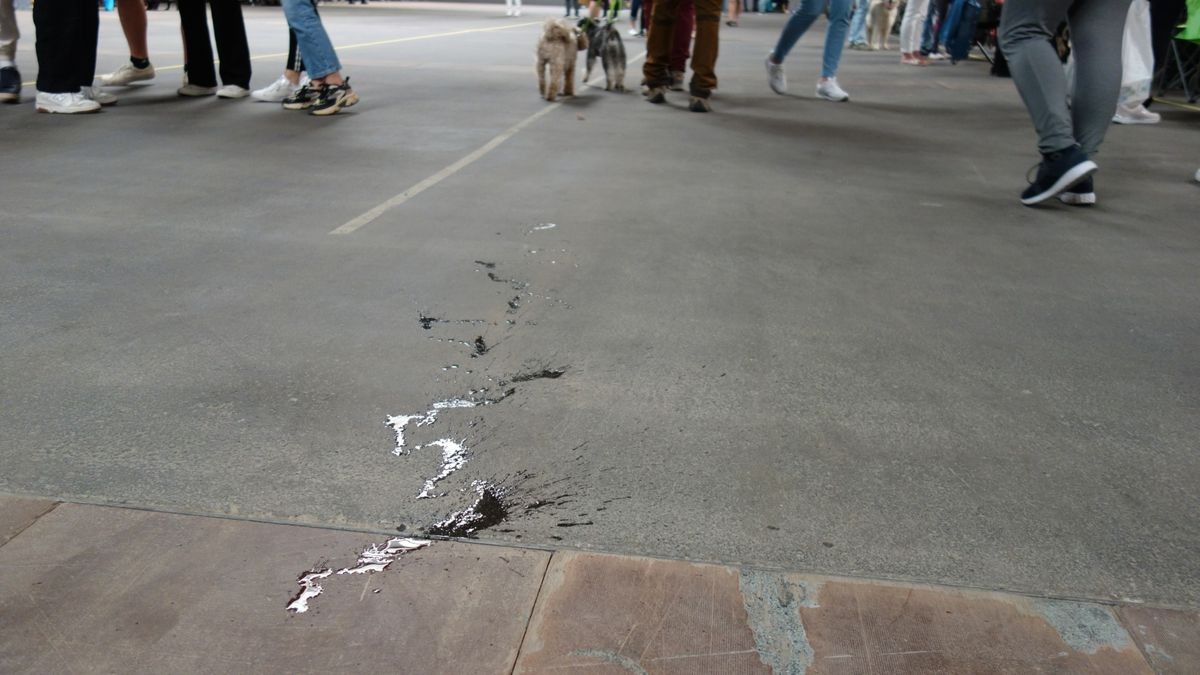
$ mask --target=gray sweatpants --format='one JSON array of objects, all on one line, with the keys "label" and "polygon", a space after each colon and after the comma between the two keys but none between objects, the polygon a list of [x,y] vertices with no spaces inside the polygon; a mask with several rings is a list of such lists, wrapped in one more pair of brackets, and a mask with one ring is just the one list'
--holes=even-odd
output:
[{"label": "gray sweatpants", "polygon": [[[1038,149],[1046,154],[1077,144],[1090,156],[1096,153],[1114,114],[1122,76],[1122,35],[1131,0],[1008,0],[1004,3],[999,34],[1000,45],[1008,61],[1013,80],[1029,112],[1038,135]],[[1075,66],[1075,85],[1068,104],[1067,82],[1062,64],[1052,43],[1056,29],[1064,19],[1069,22]]]},{"label": "gray sweatpants", "polygon": [[14,0],[0,0],[0,63],[15,61],[16,51],[19,32],[14,11]]}]

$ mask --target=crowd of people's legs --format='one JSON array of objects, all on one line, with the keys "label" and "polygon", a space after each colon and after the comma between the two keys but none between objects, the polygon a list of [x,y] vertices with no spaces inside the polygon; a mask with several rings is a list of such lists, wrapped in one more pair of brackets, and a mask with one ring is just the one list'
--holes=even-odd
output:
[{"label": "crowd of people's legs", "polygon": [[[997,40],[1018,91],[1029,112],[1043,159],[1020,201],[1032,205],[1056,197],[1068,204],[1085,205],[1097,202],[1092,175],[1098,168],[1095,159],[1110,123],[1156,123],[1160,116],[1147,110],[1150,100],[1131,109],[1117,109],[1116,100],[1121,84],[1121,41],[1130,0],[1009,0],[1004,4]],[[358,102],[317,12],[317,0],[281,0],[289,29],[289,51],[283,74],[269,86],[250,92],[251,60],[241,7],[237,0],[179,0],[185,79],[177,94],[235,99],[248,96],[317,115],[331,115]],[[104,87],[125,86],[155,77],[146,41],[147,23],[145,0],[115,0],[129,52],[129,61],[111,73],[95,76],[99,20],[96,0],[38,0],[33,9],[38,65],[36,108],[40,112],[65,113],[94,112],[117,101]],[[692,69],[689,110],[711,112],[711,97],[717,86],[716,65],[723,0],[632,0],[629,35],[647,37],[643,93],[651,103],[665,103],[668,91],[683,91],[688,59]],[[850,98],[836,78],[844,46],[865,47],[868,17],[880,0],[797,0],[765,64],[768,87],[780,95],[789,93],[783,63],[797,42],[824,13],[828,16],[816,97],[842,103]],[[925,66],[942,54],[938,39],[951,0],[908,0],[900,27],[900,63]],[[17,102],[21,84],[15,61],[18,33],[11,0],[0,0],[0,101]],[[1154,60],[1161,63],[1183,9],[1185,0],[1150,0]],[[1075,66],[1073,81],[1068,81],[1053,42],[1064,22],[1069,26]],[[585,22],[615,21],[621,9],[621,0],[589,0]],[[762,10],[774,4],[769,0],[726,0],[729,26],[736,27],[743,10]],[[219,69],[215,68],[206,5],[211,13]],[[519,17],[522,0],[506,0],[506,14]],[[579,16],[579,0],[565,0],[565,16]]]},{"label": "crowd of people's legs", "polygon": [[[124,86],[156,77],[147,48],[147,20],[145,0],[117,0],[116,7],[131,59],[111,73],[95,75],[99,28],[99,12],[96,0],[38,0],[33,7],[38,74],[35,106],[38,112],[67,114],[90,113],[117,102],[117,97],[102,88]],[[251,56],[239,0],[179,0],[178,4],[185,76],[177,94],[186,97],[215,96],[232,100],[250,96]],[[305,110],[317,116],[332,115],[359,102],[345,77],[317,11],[316,0],[281,0],[289,29],[290,55],[281,80],[253,93],[256,99],[281,103],[284,109]],[[18,102],[22,82],[15,61],[19,32],[15,21],[13,0],[0,0],[0,102]],[[219,69],[215,65],[211,38],[215,38]],[[214,31],[209,34],[209,11]]]}]

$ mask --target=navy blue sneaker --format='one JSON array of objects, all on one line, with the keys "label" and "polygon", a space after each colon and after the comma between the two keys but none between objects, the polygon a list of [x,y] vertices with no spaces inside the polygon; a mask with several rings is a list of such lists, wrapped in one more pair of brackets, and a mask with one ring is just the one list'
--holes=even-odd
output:
[{"label": "navy blue sneaker", "polygon": [[1038,204],[1056,196],[1086,179],[1098,170],[1098,166],[1088,158],[1077,144],[1058,151],[1043,154],[1043,160],[1037,167],[1037,175],[1030,185],[1021,195],[1021,203],[1028,206]]},{"label": "navy blue sneaker", "polygon": [[0,102],[13,103],[18,103],[21,89],[21,78],[19,73],[15,67],[11,66],[0,68]]},{"label": "navy blue sneaker", "polygon": [[1095,205],[1097,200],[1094,188],[1094,183],[1092,175],[1058,195],[1059,200],[1065,204],[1076,206],[1088,206]]}]

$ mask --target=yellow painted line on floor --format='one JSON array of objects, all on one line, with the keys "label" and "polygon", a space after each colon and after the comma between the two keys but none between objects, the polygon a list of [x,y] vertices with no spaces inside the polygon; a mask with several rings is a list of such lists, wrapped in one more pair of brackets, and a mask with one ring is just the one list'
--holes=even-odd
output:
[{"label": "yellow painted line on floor", "polygon": [[1154,102],[1165,104],[1184,109],[1200,112],[1200,106],[1159,98],[1154,98]]},{"label": "yellow painted line on floor", "polygon": [[[561,107],[561,101],[547,106],[518,122],[467,155],[448,166],[331,231],[330,235],[345,235],[353,233],[375,220],[389,210],[401,205],[477,161],[534,122]],[[580,84],[587,86],[604,78],[603,71],[591,80]],[[645,57],[647,53],[643,52],[627,62],[631,64]]]},{"label": "yellow painted line on floor", "polygon": [[[341,51],[362,48],[395,44],[469,34],[493,32],[537,25],[542,22],[525,22],[495,27],[468,29],[439,33],[398,38],[338,46],[334,47],[335,51]],[[251,61],[287,57],[287,52],[263,54],[251,56]],[[154,71],[159,72],[179,70],[183,69],[183,64],[176,64],[171,66],[156,67]],[[36,81],[22,82],[22,86],[36,86]],[[214,60],[214,64],[219,64],[219,60]]]}]

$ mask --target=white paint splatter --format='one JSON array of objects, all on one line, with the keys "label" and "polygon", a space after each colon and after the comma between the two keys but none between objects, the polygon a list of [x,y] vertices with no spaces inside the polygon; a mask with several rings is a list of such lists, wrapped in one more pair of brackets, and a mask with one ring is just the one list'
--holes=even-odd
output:
[{"label": "white paint splatter", "polygon": [[441,447],[443,452],[442,470],[437,476],[426,480],[422,490],[416,499],[423,499],[433,497],[432,493],[436,484],[464,466],[467,460],[466,449],[462,444],[451,439],[440,439],[416,448],[418,449],[431,446]]},{"label": "white paint splatter", "polygon": [[[355,566],[337,570],[336,575],[371,573],[383,571],[402,554],[429,546],[431,541],[407,538],[394,538],[389,540],[381,547],[376,544],[372,544],[360,554]],[[323,592],[323,587],[315,582],[335,574],[332,569],[314,570],[297,580],[302,587],[300,594],[288,604],[286,609],[298,613],[308,612],[308,602]]]},{"label": "white paint splatter", "polygon": [[532,227],[529,231],[531,233],[535,231],[539,231],[552,229],[558,226],[554,223],[542,223]]},{"label": "white paint splatter", "polygon": [[393,429],[396,435],[396,445],[392,452],[393,455],[399,456],[404,454],[405,439],[404,430],[409,423],[416,421],[418,426],[424,426],[433,422],[436,417],[436,411],[431,411],[424,414],[412,415],[405,415],[389,416],[385,422],[385,425]]},{"label": "white paint splatter", "polygon": [[448,409],[453,408],[472,408],[478,406],[478,402],[470,400],[458,398],[434,402],[432,406],[434,410]]},{"label": "white paint splatter", "polygon": [[287,606],[287,610],[293,611],[297,613],[303,613],[308,611],[308,601],[322,593],[323,587],[316,583],[316,581],[330,576],[334,571],[327,569],[320,571],[314,571],[301,577],[297,582],[303,587],[300,594]]},{"label": "white paint splatter", "polygon": [[352,574],[357,574],[383,571],[401,554],[430,545],[431,541],[406,538],[395,538],[389,540],[381,547],[374,543],[361,553],[355,566],[338,570],[337,575]]}]

